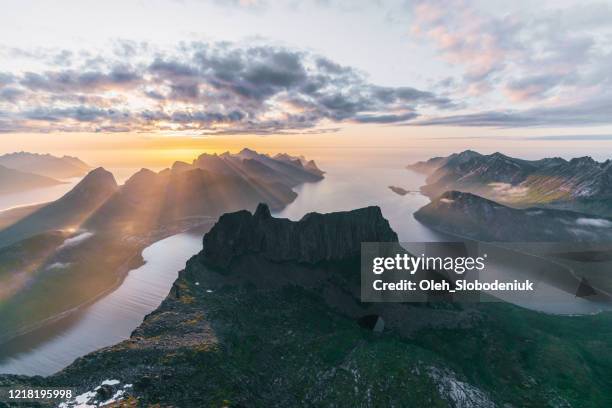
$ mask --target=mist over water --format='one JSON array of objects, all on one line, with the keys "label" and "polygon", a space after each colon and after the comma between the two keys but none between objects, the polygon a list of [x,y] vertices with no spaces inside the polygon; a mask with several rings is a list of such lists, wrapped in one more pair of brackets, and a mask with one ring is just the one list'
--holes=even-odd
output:
[{"label": "mist over water", "polygon": [[72,189],[80,180],[80,178],[74,178],[66,181],[64,184],[60,184],[48,187],[34,189],[22,192],[18,192],[0,195],[0,211],[8,210],[13,208],[49,202],[57,199]]},{"label": "mist over water", "polygon": [[[62,180],[64,183],[53,186],[28,190],[23,192],[4,194],[0,195],[0,212],[19,207],[47,203],[58,199],[72,189],[83,177],[70,178],[72,179]],[[107,169],[113,174],[117,183],[122,184],[133,174],[139,170],[139,168],[133,168],[111,168]]]},{"label": "mist over water", "polygon": [[[182,233],[157,242],[146,248],[143,253],[146,264],[129,272],[123,284],[113,292],[73,315],[21,337],[15,342],[0,346],[0,373],[31,374],[49,375],[65,367],[76,358],[103,347],[115,344],[127,338],[147,314],[154,310],[166,296],[179,271],[190,257],[200,251],[202,246],[202,233]],[[311,211],[323,212],[346,211],[371,205],[379,206],[402,242],[453,241],[449,237],[431,230],[412,218],[415,211],[430,201],[417,192],[424,183],[424,176],[405,169],[405,165],[424,158],[421,151],[410,156],[389,148],[374,152],[356,149],[336,154],[323,155],[315,158],[320,168],[326,171],[325,179],[319,182],[303,184],[294,190],[299,194],[295,201],[274,216],[298,220]],[[600,310],[597,305],[551,287],[549,294],[552,299],[535,300],[522,306],[550,313],[594,313]],[[390,191],[389,185],[412,191],[403,196]],[[512,276],[513,270],[500,270],[500,274]]]}]

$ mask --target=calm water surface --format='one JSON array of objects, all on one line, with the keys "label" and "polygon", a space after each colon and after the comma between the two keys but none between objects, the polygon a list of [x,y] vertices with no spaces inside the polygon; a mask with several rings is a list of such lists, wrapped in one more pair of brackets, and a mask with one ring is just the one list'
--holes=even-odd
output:
[{"label": "calm water surface", "polygon": [[178,273],[185,265],[185,261],[202,249],[201,234],[185,232],[159,241],[146,248],[142,254],[146,264],[129,272],[123,283],[114,291],[83,310],[67,318],[21,337],[12,344],[2,345],[0,352],[0,373],[8,373],[34,375],[48,375],[60,370],[77,358],[100,348],[115,344],[129,337],[131,333],[142,321],[144,316],[156,309],[167,295],[172,284],[176,280]]},{"label": "calm water surface", "polygon": [[[144,316],[154,310],[166,296],[179,270],[183,268],[187,259],[201,249],[201,234],[182,233],[165,239],[146,248],[142,254],[147,264],[131,271],[118,289],[77,314],[22,338],[18,343],[2,347],[0,351],[0,373],[38,374],[45,375],[55,372],[70,364],[74,359],[97,349],[114,344],[129,337],[132,331],[141,323]],[[401,196],[391,191],[387,186],[392,185],[415,191],[424,183],[424,176],[403,169],[401,164],[379,164],[368,167],[364,166],[337,165],[325,163],[320,166],[327,171],[326,178],[321,182],[302,185],[297,188],[298,199],[275,216],[297,220],[310,211],[327,212],[349,210],[370,205],[378,205],[403,242],[447,241],[451,239],[427,228],[417,222],[411,214],[419,208],[428,203],[428,199],[416,192]],[[522,306],[551,313],[593,313],[599,311],[601,307],[550,286],[548,294],[554,298],[541,301],[532,299]]]}]

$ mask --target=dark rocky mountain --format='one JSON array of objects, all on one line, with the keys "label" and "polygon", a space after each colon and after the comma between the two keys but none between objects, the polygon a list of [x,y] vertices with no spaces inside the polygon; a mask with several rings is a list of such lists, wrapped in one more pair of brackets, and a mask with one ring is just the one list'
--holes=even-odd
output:
[{"label": "dark rocky mountain", "polygon": [[91,169],[91,167],[76,157],[67,156],[59,157],[48,154],[40,154],[25,152],[16,152],[7,154],[0,155],[0,165],[21,171],[43,175],[53,178],[63,179],[82,176],[88,173]]},{"label": "dark rocky mountain", "polygon": [[102,168],[97,168],[88,173],[73,189],[57,200],[40,208],[6,228],[0,231],[0,247],[7,245],[46,231],[77,228],[116,192],[118,187],[112,174]]},{"label": "dark rocky mountain", "polygon": [[62,182],[49,177],[13,169],[0,165],[0,194],[14,193],[21,192],[33,189],[52,186],[62,184]]},{"label": "dark rocky mountain", "polygon": [[516,209],[505,206],[473,194],[455,191],[448,191],[414,213],[414,217],[421,222],[437,230],[467,238],[482,241],[546,242],[569,241],[594,241],[607,242],[612,241],[612,219],[598,217],[570,211],[540,208]]},{"label": "dark rocky mountain", "polygon": [[604,215],[612,214],[611,200],[612,196],[612,164],[610,160],[600,163],[589,157],[575,158],[568,161],[561,158],[548,158],[530,161],[514,158],[498,153],[483,155],[470,150],[443,158],[434,158],[427,162],[420,162],[408,167],[428,174],[426,185],[422,187],[422,191],[431,197],[435,197],[449,190],[454,190],[470,192],[499,202],[518,207],[526,207],[536,205],[575,210]]},{"label": "dark rocky mountain", "polygon": [[325,261],[337,261],[359,255],[361,242],[397,242],[397,235],[390,228],[388,221],[384,219],[379,207],[369,207],[352,211],[327,214],[309,213],[296,223],[286,219],[273,218],[267,205],[260,204],[253,215],[248,210],[223,215],[218,222],[204,238],[204,258],[207,264],[217,267],[228,267],[234,258],[250,253],[256,253],[265,259],[276,262],[291,260],[307,264],[314,264]]},{"label": "dark rocky mountain", "polygon": [[[273,219],[266,206],[260,206],[254,215],[243,212],[224,215],[204,239],[204,250],[189,260],[162,304],[123,342],[78,359],[71,366],[49,377],[0,376],[0,386],[71,386],[79,393],[78,403],[103,406],[114,398],[115,406],[199,407],[210,406],[243,407],[353,406],[454,407],[548,406],[561,401],[564,406],[608,406],[612,374],[609,355],[611,314],[576,317],[550,316],[503,304],[459,304],[361,303],[360,298],[360,258],[354,251],[364,241],[398,239],[376,207],[335,214],[312,214],[297,222]],[[272,250],[277,236],[288,238],[278,255]],[[572,381],[568,381],[561,367],[571,367]],[[66,403],[67,408],[78,405],[76,397]],[[328,235],[311,235],[315,231],[326,231]],[[305,237],[314,240],[311,247]]]}]

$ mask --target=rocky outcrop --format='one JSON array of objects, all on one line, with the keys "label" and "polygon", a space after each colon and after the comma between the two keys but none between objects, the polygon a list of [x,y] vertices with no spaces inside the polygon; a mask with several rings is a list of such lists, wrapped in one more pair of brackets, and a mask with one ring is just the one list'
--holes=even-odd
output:
[{"label": "rocky outcrop", "polygon": [[396,242],[398,238],[378,207],[368,207],[351,211],[326,214],[310,213],[297,222],[286,219],[273,218],[267,205],[261,203],[253,215],[247,211],[240,211],[224,215],[204,238],[204,249],[200,257],[205,264],[221,268],[227,268],[233,259],[242,255],[256,253],[268,260],[276,262],[289,261],[312,264],[322,261],[332,261],[345,259],[359,254],[361,242]]},{"label": "rocky outcrop", "polygon": [[401,196],[403,196],[409,193],[410,191],[398,186],[392,186],[394,185],[388,186],[388,188],[395,193]]},{"label": "rocky outcrop", "polygon": [[483,241],[546,242],[571,241],[607,241],[612,239],[612,220],[569,211],[539,208],[519,209],[511,208],[473,194],[455,191],[448,191],[414,213],[414,217],[419,221],[437,230],[467,238]]}]

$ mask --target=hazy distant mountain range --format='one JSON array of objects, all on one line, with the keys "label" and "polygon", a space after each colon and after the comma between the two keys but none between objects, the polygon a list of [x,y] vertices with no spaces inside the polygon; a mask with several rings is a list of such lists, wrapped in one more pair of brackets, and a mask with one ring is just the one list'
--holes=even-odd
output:
[{"label": "hazy distant mountain range", "polygon": [[91,167],[76,157],[66,156],[59,157],[48,154],[40,154],[25,152],[17,152],[6,154],[0,156],[0,165],[17,170],[44,175],[52,178],[63,179],[82,176],[92,169]]},{"label": "hazy distant mountain range", "polygon": [[47,154],[39,154],[22,152],[0,155],[0,194],[20,192],[38,188],[47,187],[63,183],[62,179],[84,176],[91,168],[86,164],[77,158],[68,156],[58,157]]},{"label": "hazy distant mountain range", "polygon": [[603,215],[612,215],[612,161],[598,162],[589,157],[574,158],[569,161],[561,158],[547,158],[539,160],[523,160],[496,153],[485,155],[469,150],[446,157],[436,157],[424,162],[413,163],[408,168],[427,174],[427,183],[421,191],[433,198],[449,190],[470,192],[498,202],[517,207],[542,206],[569,209]]},{"label": "hazy distant mountain range", "polygon": [[[118,185],[111,173],[102,168],[93,169],[70,191],[56,201],[17,213],[12,212],[13,223],[1,220],[6,226],[0,230],[0,263],[8,267],[0,269],[0,280],[13,288],[0,297],[0,340],[19,329],[87,301],[116,284],[139,259],[140,251],[152,242],[194,226],[210,223],[224,212],[255,208],[262,201],[278,211],[298,196],[291,188],[305,182],[314,182],[323,178],[323,172],[313,163],[287,155],[267,156],[245,148],[239,154],[201,155],[190,164],[177,161],[171,168],[159,172],[143,169],[134,174],[122,185]],[[26,242],[30,243],[27,257],[20,264],[8,263],[13,254],[21,253]],[[30,321],[24,322],[24,310],[28,310],[27,317]],[[74,243],[67,247],[63,244],[69,241]],[[51,265],[62,265],[59,269]]]},{"label": "hazy distant mountain range", "polygon": [[13,193],[39,188],[53,186],[63,182],[49,177],[17,170],[0,165],[0,194]]}]

